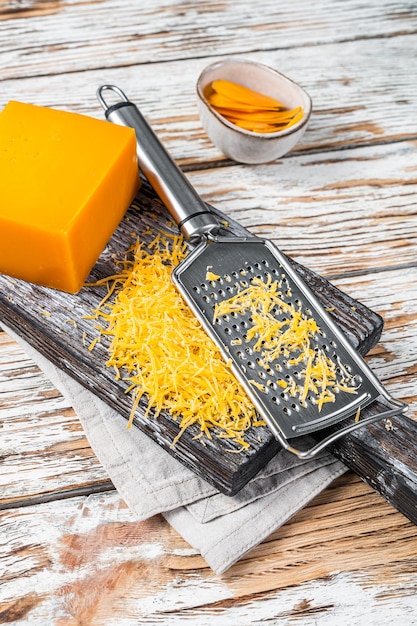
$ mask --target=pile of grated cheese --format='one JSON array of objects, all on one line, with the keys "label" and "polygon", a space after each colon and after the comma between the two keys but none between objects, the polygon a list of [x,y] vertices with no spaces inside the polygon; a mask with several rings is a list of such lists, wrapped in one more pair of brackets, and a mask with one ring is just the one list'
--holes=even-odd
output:
[{"label": "pile of grated cheese", "polygon": [[108,285],[108,292],[91,317],[98,322],[99,335],[91,345],[91,349],[102,336],[109,338],[107,367],[114,368],[116,380],[122,378],[128,382],[127,392],[132,394],[133,399],[129,427],[141,398],[147,403],[146,416],[150,413],[156,417],[163,411],[167,411],[180,425],[180,432],[172,446],[185,430],[195,423],[199,428],[199,436],[229,438],[242,448],[250,447],[244,438],[245,432],[252,426],[264,424],[257,416],[250,400],[227,366],[218,350],[184,302],[170,280],[172,269],[187,255],[183,238],[159,235],[146,248],[139,243],[127,252],[125,261],[120,263],[120,272],[96,283]]},{"label": "pile of grated cheese", "polygon": [[[266,424],[257,415],[251,401],[218,350],[173,285],[170,278],[171,272],[187,255],[186,244],[181,236],[159,235],[146,247],[138,243],[126,252],[126,259],[119,262],[120,272],[99,281],[94,285],[107,285],[107,293],[90,318],[97,322],[98,335],[90,345],[91,351],[99,340],[105,337],[108,353],[107,366],[114,369],[116,381],[122,379],[127,382],[126,393],[132,394],[132,405],[128,427],[132,424],[137,407],[142,398],[146,406],[145,416],[157,417],[163,410],[179,423],[180,430],[172,445],[176,443],[184,431],[192,425],[197,425],[197,438],[215,436],[221,439],[230,439],[242,449],[250,447],[244,436],[250,427]],[[304,407],[307,397],[321,409],[324,403],[335,401],[335,392],[357,393],[351,377],[322,350],[311,346],[320,332],[315,320],[285,300],[281,283],[269,277],[265,281],[254,276],[247,288],[242,288],[236,295],[215,305],[214,320],[231,314],[249,316],[252,325],[246,329],[245,342],[252,342],[252,349],[259,354],[258,364],[270,374],[276,360],[284,357],[290,367],[297,367],[299,379],[275,377],[273,382]],[[207,280],[220,280],[221,276],[207,269]],[[268,393],[264,385],[256,381],[249,382]],[[277,316],[277,311],[286,315]]]},{"label": "pile of grated cheese", "polygon": [[[273,371],[272,366],[277,361],[286,362],[289,368],[297,367],[297,380],[291,376],[276,379],[274,383],[287,392],[290,397],[297,398],[301,406],[305,406],[305,402],[308,396],[320,411],[324,403],[335,402],[335,394],[340,392],[357,393],[352,377],[340,362],[336,363],[323,348],[319,348],[315,345],[321,332],[314,318],[308,316],[290,302],[285,301],[281,281],[273,280],[270,274],[265,280],[255,276],[251,281],[249,287],[241,290],[234,296],[215,305],[214,314],[214,321],[231,314],[244,316],[250,320],[250,326],[246,330],[246,342],[253,342],[252,350],[260,354],[257,363],[269,373]],[[251,383],[262,391],[269,392],[264,385],[252,379]]]}]

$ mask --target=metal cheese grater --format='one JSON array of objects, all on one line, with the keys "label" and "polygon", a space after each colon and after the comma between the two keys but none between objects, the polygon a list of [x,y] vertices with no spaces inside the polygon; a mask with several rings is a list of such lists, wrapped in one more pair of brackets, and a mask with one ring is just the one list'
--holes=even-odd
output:
[{"label": "metal cheese grater", "polygon": [[[284,255],[270,241],[255,237],[236,237],[229,233],[198,195],[170,156],[137,108],[117,86],[102,85],[96,94],[108,121],[133,128],[136,132],[139,166],[171,214],[185,238],[199,243],[173,271],[172,280],[189,306],[218,347],[260,414],[282,446],[302,458],[311,458],[329,444],[345,434],[372,422],[393,416],[406,410],[406,404],[391,397],[330,317],[314,294],[294,270]],[[293,311],[304,320],[313,320],[318,328],[309,339],[309,365],[303,362],[301,353],[275,350],[275,338],[264,341],[250,330],[254,323],[252,310],[232,311],[216,316],[217,305],[240,294],[254,283],[274,283],[279,304],[273,305],[270,314],[273,323],[285,328]],[[306,368],[310,367],[313,359],[325,359],[332,364],[336,378],[333,387],[333,399],[323,403],[313,381],[308,392],[303,388]],[[294,439],[340,424],[340,428],[330,434],[326,433],[313,446],[303,450],[295,443]],[[105,90],[117,94],[117,102],[109,107],[102,95]],[[361,409],[370,406],[365,418],[360,416]]]}]

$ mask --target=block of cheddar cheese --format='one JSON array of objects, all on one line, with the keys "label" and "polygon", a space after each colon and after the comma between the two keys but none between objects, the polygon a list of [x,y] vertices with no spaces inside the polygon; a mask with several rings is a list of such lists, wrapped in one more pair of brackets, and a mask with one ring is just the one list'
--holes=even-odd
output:
[{"label": "block of cheddar cheese", "polygon": [[140,185],[137,162],[135,132],[131,129],[78,114],[14,101],[10,101],[0,114],[0,272],[23,280],[72,293],[78,292],[132,201]]}]

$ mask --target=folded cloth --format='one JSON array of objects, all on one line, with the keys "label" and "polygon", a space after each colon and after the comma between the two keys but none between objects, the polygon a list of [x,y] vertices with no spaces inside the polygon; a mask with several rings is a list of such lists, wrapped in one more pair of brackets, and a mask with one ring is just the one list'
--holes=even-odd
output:
[{"label": "folded cloth", "polygon": [[73,407],[77,413],[92,448],[119,493],[138,521],[160,513],[189,544],[198,550],[215,573],[221,574],[244,555],[287,521],[316,495],[347,469],[327,452],[310,461],[301,460],[283,449],[233,498],[221,493],[166,452],[137,428],[126,429],[126,420],[97,397],[57,367],[12,331],[5,327],[6,331],[16,340]]}]

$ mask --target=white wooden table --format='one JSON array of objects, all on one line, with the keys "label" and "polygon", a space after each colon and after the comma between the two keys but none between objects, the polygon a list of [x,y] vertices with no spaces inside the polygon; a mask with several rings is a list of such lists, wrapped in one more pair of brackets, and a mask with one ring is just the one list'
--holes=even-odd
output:
[{"label": "white wooden table", "polygon": [[[115,0],[7,1],[0,2],[0,108],[12,99],[103,117],[94,92],[104,81],[120,85],[138,105],[203,197],[254,232],[272,238],[287,254],[315,270],[385,317],[384,335],[367,360],[390,391],[410,404],[409,417],[416,417],[417,347],[417,6],[412,2],[385,0],[363,3],[358,0],[278,3],[274,0],[177,1],[165,0],[144,3]],[[121,499],[89,446],[74,410],[6,333],[0,331],[0,623],[50,626],[129,626],[137,624],[294,624],[300,625],[415,624],[417,619],[417,528],[354,475],[348,472],[223,576],[215,576],[200,556],[177,535],[159,515],[138,524]],[[293,152],[273,164],[246,167],[226,160],[212,145],[199,124],[195,94],[195,79],[209,62],[233,55],[270,64],[300,82],[313,98],[314,112],[307,133]]]}]

